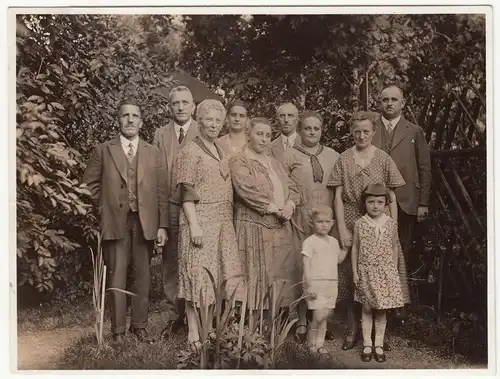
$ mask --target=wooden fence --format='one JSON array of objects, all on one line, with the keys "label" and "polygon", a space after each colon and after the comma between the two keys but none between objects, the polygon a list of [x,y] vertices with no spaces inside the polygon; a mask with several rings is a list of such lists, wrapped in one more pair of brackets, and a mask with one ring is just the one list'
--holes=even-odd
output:
[{"label": "wooden fence", "polygon": [[[448,292],[459,293],[461,298],[474,295],[474,276],[474,254],[478,254],[478,243],[485,240],[487,234],[486,205],[486,138],[485,121],[486,107],[485,98],[481,95],[482,91],[472,86],[464,86],[459,94],[455,89],[434,95],[428,99],[418,119],[413,120],[423,127],[425,135],[431,149],[432,169],[433,177],[431,195],[431,214],[438,218],[437,222],[430,224],[438,230],[433,230],[441,239],[437,279],[437,291],[434,308],[439,319],[442,312],[444,286],[451,286]],[[423,241],[417,241],[417,245],[423,247]]]}]

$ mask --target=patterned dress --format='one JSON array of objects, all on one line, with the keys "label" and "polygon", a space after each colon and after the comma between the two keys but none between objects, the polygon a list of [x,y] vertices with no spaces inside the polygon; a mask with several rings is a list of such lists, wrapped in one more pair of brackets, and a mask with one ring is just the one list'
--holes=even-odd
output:
[{"label": "patterned dress", "polygon": [[397,224],[392,218],[386,215],[381,220],[380,226],[366,214],[356,221],[355,225],[358,229],[358,260],[357,264],[358,280],[358,287],[355,291],[354,297],[355,301],[368,305],[373,309],[388,309],[401,307],[404,305],[399,275],[397,265],[393,257],[393,243],[396,238],[397,241]]},{"label": "patterned dress", "polygon": [[[299,293],[298,288],[295,284],[302,280],[298,275],[296,254],[298,254],[292,235],[290,223],[281,221],[276,215],[267,213],[269,206],[276,201],[275,191],[282,191],[282,201],[292,200],[295,204],[299,204],[299,197],[294,184],[290,181],[284,168],[275,158],[268,156],[275,175],[270,172],[270,168],[263,165],[247,147],[246,149],[230,158],[230,168],[235,195],[235,226],[238,244],[239,254],[246,257],[246,268],[248,295],[248,309],[253,310],[262,308],[269,309],[269,303],[265,296],[273,282],[276,282],[277,293],[281,292],[281,306],[286,306],[297,299]],[[277,186],[273,182],[273,175],[279,179]]]},{"label": "patterned dress", "polygon": [[233,190],[227,160],[223,158],[222,152],[218,149],[219,157],[214,156],[198,137],[179,152],[178,158],[177,193],[173,200],[179,203],[186,201],[194,201],[198,223],[202,230],[203,247],[197,247],[192,244],[189,224],[184,211],[181,211],[179,231],[179,298],[199,304],[200,300],[200,290],[203,290],[204,300],[211,304],[215,304],[215,296],[210,278],[205,269],[209,270],[215,279],[216,285],[220,281],[240,274],[241,278],[233,278],[227,282],[225,295],[228,299],[234,291],[238,282],[236,299],[241,301],[244,288],[243,276],[245,260],[242,252],[238,250],[233,223]]},{"label": "patterned dress", "polygon": [[[343,198],[345,225],[352,234],[355,221],[362,216],[361,194],[368,184],[383,183],[389,188],[394,188],[402,186],[405,182],[391,157],[386,153],[380,149],[376,148],[374,155],[370,163],[365,168],[361,167],[355,163],[354,153],[355,145],[341,154],[335,165],[327,185],[334,187],[343,186]],[[354,295],[353,290],[351,257],[349,255],[339,266],[339,293],[337,301],[348,300],[353,300]],[[407,285],[406,267],[403,254],[400,248],[399,269],[404,302],[409,304],[409,289]],[[335,231],[334,236],[338,236],[338,227]]]},{"label": "patterned dress", "polygon": [[285,158],[283,162],[289,173],[289,175],[296,185],[300,196],[300,205],[297,206],[291,220],[293,232],[299,247],[305,239],[312,234],[310,220],[312,208],[319,205],[325,205],[333,208],[333,190],[327,186],[330,175],[340,154],[328,147],[322,147],[321,152],[316,156],[323,170],[323,177],[320,182],[314,181],[311,160],[309,156],[300,151],[295,148],[287,149],[284,154]]},{"label": "patterned dress", "polygon": [[338,242],[334,237],[328,236],[326,241],[314,234],[304,240],[302,247],[302,254],[310,258],[309,263],[309,278],[303,277],[309,292],[314,293],[317,298],[307,298],[306,301],[309,309],[334,309],[338,292],[338,259],[340,252],[340,247]]}]

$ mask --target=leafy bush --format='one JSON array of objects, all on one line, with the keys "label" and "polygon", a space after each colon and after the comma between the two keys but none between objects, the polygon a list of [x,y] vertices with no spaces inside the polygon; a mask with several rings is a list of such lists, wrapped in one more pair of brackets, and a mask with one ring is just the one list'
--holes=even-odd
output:
[{"label": "leafy bush", "polygon": [[[96,246],[97,221],[90,204],[89,192],[79,184],[89,153],[96,145],[109,139],[117,130],[114,122],[117,103],[123,98],[133,95],[144,105],[145,126],[141,132],[144,139],[151,140],[154,130],[164,122],[165,99],[163,95],[154,89],[168,87],[172,82],[168,74],[172,55],[166,55],[162,65],[147,59],[148,50],[144,40],[137,37],[148,37],[148,32],[137,33],[133,26],[142,26],[142,20],[126,16],[60,15],[27,15],[18,17],[18,44],[16,73],[17,105],[16,119],[17,219],[17,248],[19,300],[26,302],[28,298],[45,299],[39,294],[50,293],[73,298],[80,294],[89,292],[92,288],[90,254],[87,246]],[[156,17],[157,24],[166,20]]]}]

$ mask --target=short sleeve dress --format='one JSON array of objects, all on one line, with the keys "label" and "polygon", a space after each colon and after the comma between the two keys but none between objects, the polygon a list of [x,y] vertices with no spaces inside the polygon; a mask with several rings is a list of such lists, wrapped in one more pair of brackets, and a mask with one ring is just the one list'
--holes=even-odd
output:
[{"label": "short sleeve dress", "polygon": [[340,247],[338,242],[333,236],[325,236],[328,238],[322,239],[314,234],[304,240],[301,254],[310,258],[309,263],[309,278],[304,277],[303,279],[307,287],[309,292],[316,294],[316,298],[305,298],[309,309],[333,309],[335,308],[338,291],[338,259],[340,251]]},{"label": "short sleeve dress", "polygon": [[[362,192],[368,184],[383,183],[389,188],[394,188],[403,186],[405,182],[391,157],[381,149],[377,148],[371,161],[366,167],[361,167],[355,163],[354,154],[355,145],[340,155],[331,173],[328,185],[332,187],[343,186],[343,198],[345,223],[348,230],[352,233],[355,221],[362,216],[361,205],[361,198]],[[352,279],[352,267],[350,255],[339,266],[339,293],[337,301],[348,300],[353,301],[354,291]],[[403,292],[405,303],[409,303],[409,289],[403,285],[406,281],[406,266],[403,254],[401,249],[399,257],[399,274],[404,277],[404,281],[402,278]]]},{"label": "short sleeve dress", "polygon": [[363,304],[367,304],[373,309],[388,309],[402,307],[404,303],[403,302],[402,290],[396,262],[393,259],[393,241],[397,236],[397,223],[390,217],[384,214],[380,223],[376,223],[367,215],[365,215],[355,222],[358,229],[358,260],[357,265],[358,281],[358,285],[354,295],[354,300]]},{"label": "short sleeve dress", "polygon": [[214,305],[216,299],[211,281],[206,269],[210,271],[217,283],[222,280],[234,277],[227,282],[225,295],[228,299],[237,289],[236,300],[242,300],[244,288],[242,278],[245,272],[245,257],[238,249],[233,221],[233,189],[227,161],[219,149],[219,157],[214,156],[201,140],[197,137],[180,151],[177,161],[178,168],[177,183],[177,192],[172,201],[180,204],[185,201],[194,201],[198,221],[202,230],[203,246],[199,247],[192,245],[189,224],[183,209],[180,216],[178,251],[179,249],[179,286],[178,297],[197,304],[200,302],[200,290],[203,290],[204,301]]}]

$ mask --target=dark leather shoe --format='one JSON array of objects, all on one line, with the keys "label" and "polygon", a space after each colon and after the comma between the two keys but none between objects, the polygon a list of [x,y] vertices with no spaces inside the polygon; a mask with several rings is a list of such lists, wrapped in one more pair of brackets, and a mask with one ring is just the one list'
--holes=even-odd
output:
[{"label": "dark leather shoe", "polygon": [[147,330],[144,328],[130,328],[130,332],[136,336],[140,343],[152,343],[154,342],[153,339],[149,338]]},{"label": "dark leather shoe", "polygon": [[397,308],[394,310],[394,314],[393,318],[394,320],[395,326],[404,326],[406,322],[407,318],[407,314],[405,308],[403,307],[399,308]]},{"label": "dark leather shoe", "polygon": [[124,333],[114,333],[113,336],[113,341],[120,344],[124,342]]},{"label": "dark leather shoe", "polygon": [[[307,333],[307,326],[302,324],[300,325],[298,325],[295,332],[295,339],[297,343],[304,343],[306,339]],[[302,333],[299,333],[297,330],[300,328],[306,330]]]},{"label": "dark leather shoe", "polygon": [[387,342],[384,342],[383,346],[383,350],[386,351],[392,351],[392,348],[390,344],[388,343],[390,342],[385,341]]},{"label": "dark leather shoe", "polygon": [[[353,349],[356,344],[356,336],[351,334],[348,334],[345,338],[343,343],[342,346],[342,350],[349,350]],[[350,337],[352,338],[347,338]]]},{"label": "dark leather shoe", "polygon": [[375,358],[376,362],[381,363],[385,362],[386,360],[386,356],[384,352],[380,354],[378,353],[377,352],[377,348],[381,348],[380,347],[376,347],[373,354]]},{"label": "dark leather shoe", "polygon": [[[363,351],[361,354],[361,360],[364,362],[369,362],[372,360],[373,352],[373,348],[370,346],[365,346],[363,349]],[[370,348],[370,351],[366,353],[364,351],[366,348]]]},{"label": "dark leather shoe", "polygon": [[328,330],[327,329],[325,336],[325,340],[331,341],[335,340],[335,336],[333,332]]}]

